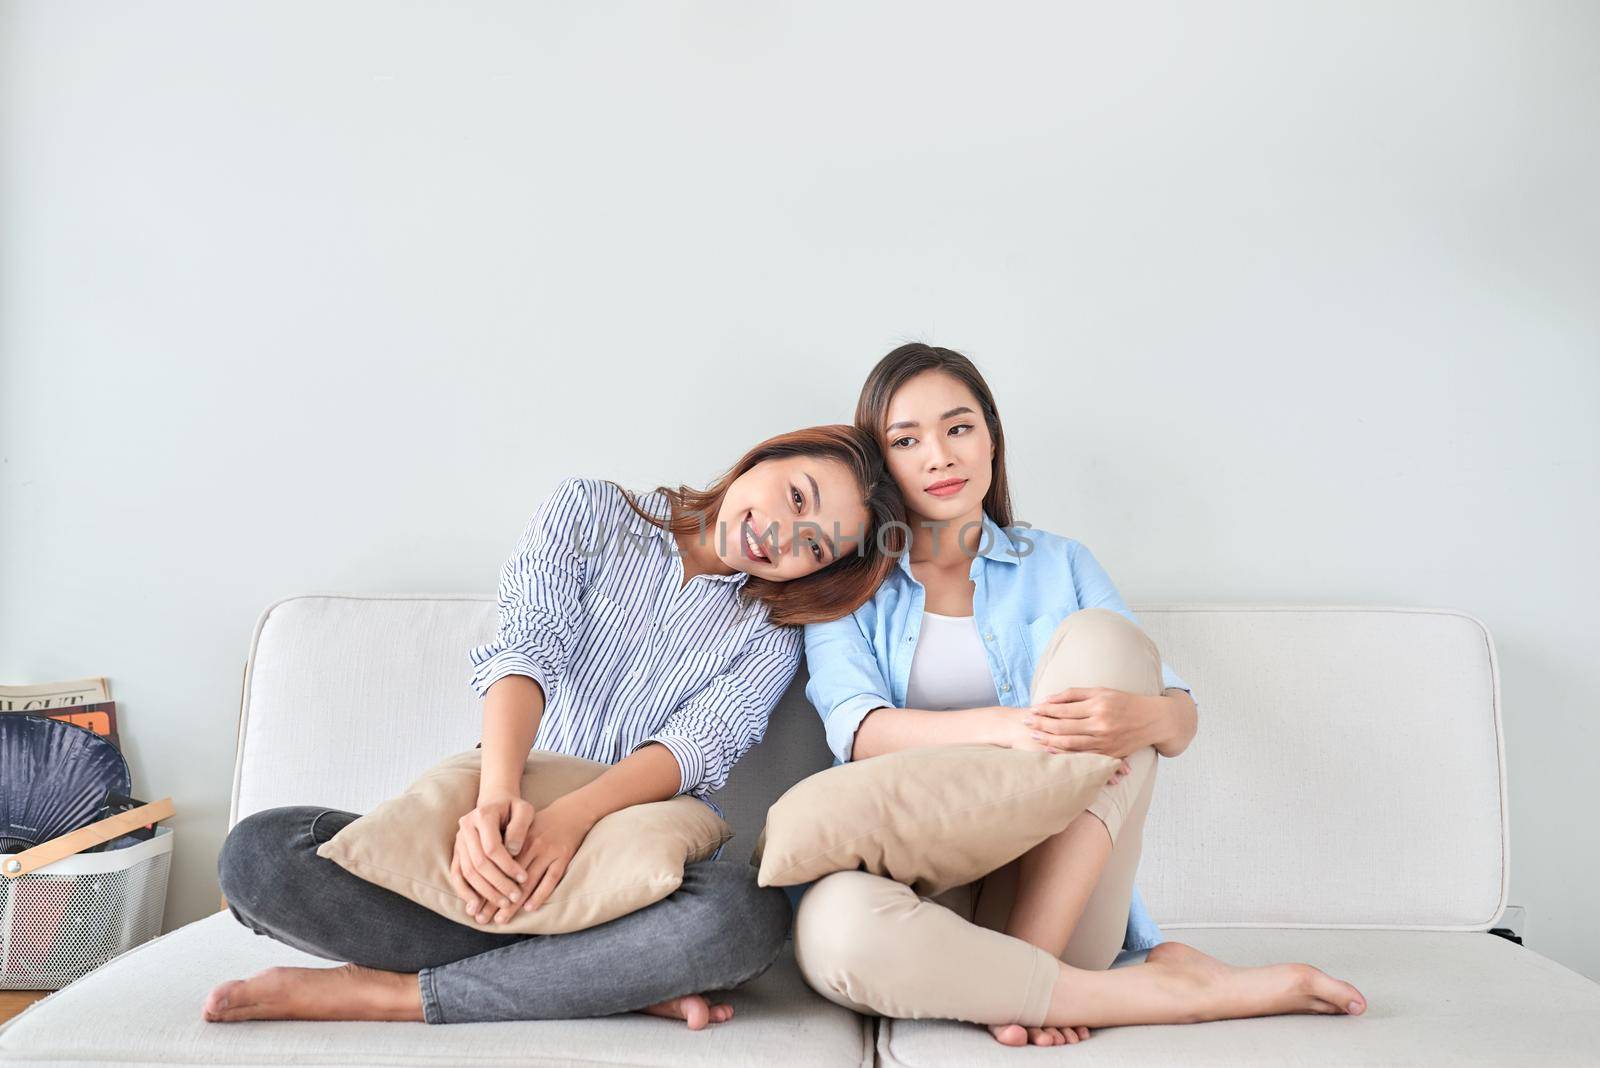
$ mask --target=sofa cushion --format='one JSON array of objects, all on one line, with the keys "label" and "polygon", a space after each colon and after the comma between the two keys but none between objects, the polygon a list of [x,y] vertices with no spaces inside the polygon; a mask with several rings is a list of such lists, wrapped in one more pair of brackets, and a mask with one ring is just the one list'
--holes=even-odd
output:
[{"label": "sofa cushion", "polygon": [[1600,985],[1509,941],[1484,933],[1417,932],[1296,929],[1168,929],[1167,935],[1239,966],[1304,960],[1356,985],[1370,1005],[1362,1016],[1282,1016],[1184,1025],[1116,1027],[1093,1031],[1088,1041],[1066,1049],[1021,1051],[1001,1048],[983,1028],[944,1021],[884,1021],[878,1034],[881,1064],[898,1068],[971,1068],[976,1065],[1015,1066],[1018,1053],[1044,1053],[1080,1068],[1104,1065],[1262,1066],[1480,1064],[1594,1065],[1600,1045]]},{"label": "sofa cushion", "polygon": [[223,1065],[559,1065],[738,1066],[764,1062],[777,1050],[794,1051],[808,1064],[850,1066],[871,1065],[871,1023],[814,995],[805,985],[787,950],[764,974],[726,995],[735,1012],[733,1020],[695,1033],[679,1022],[635,1013],[597,1019],[430,1025],[424,1023],[257,1021],[211,1024],[199,1015],[205,995],[215,984],[275,965],[328,967],[333,964],[252,932],[221,911],[136,948],[33,1006],[0,1028],[0,1063],[12,1066],[188,1064]]},{"label": "sofa cushion", "polygon": [[[703,803],[686,796],[628,806],[599,820],[587,834],[549,898],[532,913],[519,908],[507,922],[472,923],[450,877],[460,818],[477,804],[483,750],[475,749],[451,756],[425,771],[404,791],[343,827],[315,851],[362,879],[382,886],[455,922],[494,933],[553,934],[583,930],[642,909],[674,893],[683,882],[685,864],[710,858],[729,838],[732,830]],[[526,759],[519,790],[537,811],[604,774],[608,764],[536,749]]]},{"label": "sofa cushion", "polygon": [[1137,614],[1167,659],[1192,686],[1199,708],[1199,732],[1184,754],[1163,764],[1146,823],[1138,884],[1154,918],[1163,925],[1233,924],[1486,931],[1504,910],[1508,883],[1506,801],[1497,667],[1492,643],[1483,623],[1464,613],[1426,608],[1160,607],[1143,606]]}]

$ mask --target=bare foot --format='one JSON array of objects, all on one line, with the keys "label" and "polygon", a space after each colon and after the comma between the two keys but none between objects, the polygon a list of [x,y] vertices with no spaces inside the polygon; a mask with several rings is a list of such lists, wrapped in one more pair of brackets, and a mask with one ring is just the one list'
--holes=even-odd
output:
[{"label": "bare foot", "polygon": [[1052,1046],[1066,1044],[1075,1044],[1088,1038],[1090,1030],[1086,1027],[1054,1026],[1026,1027],[1016,1024],[986,1025],[994,1038],[1002,1045],[1016,1047],[1031,1045],[1038,1046]]},{"label": "bare foot", "polygon": [[644,1013],[669,1018],[685,1020],[690,1030],[701,1030],[711,1023],[725,1022],[733,1016],[733,1007],[726,1003],[710,1004],[703,995],[686,995],[661,1002],[638,1011]]},{"label": "bare foot", "polygon": [[215,1022],[259,1019],[424,1021],[420,989],[416,974],[381,971],[349,963],[329,968],[271,967],[245,980],[230,980],[212,989],[205,1000],[202,1015],[205,1020]]},{"label": "bare foot", "polygon": [[1333,978],[1309,964],[1291,963],[1249,968],[1231,966],[1185,944],[1165,941],[1152,949],[1145,962],[1169,970],[1172,976],[1204,996],[1196,997],[1196,1021],[1298,1013],[1361,1015],[1366,1009],[1365,999],[1353,985]]}]

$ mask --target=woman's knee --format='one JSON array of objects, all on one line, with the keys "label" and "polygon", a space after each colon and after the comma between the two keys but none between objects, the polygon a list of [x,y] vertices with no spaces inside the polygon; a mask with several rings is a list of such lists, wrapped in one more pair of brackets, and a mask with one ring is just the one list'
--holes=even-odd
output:
[{"label": "woman's knee", "polygon": [[678,895],[686,906],[675,919],[676,934],[709,956],[704,965],[712,989],[727,989],[753,979],[768,969],[781,952],[793,915],[787,896],[780,888],[758,886],[753,869],[743,861],[719,860],[688,864]]},{"label": "woman's knee", "polygon": [[256,812],[240,820],[228,833],[219,852],[217,869],[220,888],[231,909],[240,917],[252,915],[268,891],[279,891],[291,876],[293,855],[309,838],[311,823],[327,809],[313,806],[282,806]]},{"label": "woman's knee", "polygon": [[874,988],[876,976],[894,973],[896,959],[905,947],[905,939],[897,921],[918,907],[943,907],[923,902],[909,886],[859,870],[829,874],[812,885],[802,897],[793,923],[796,962],[808,984],[825,996],[861,1011],[866,1002],[861,1000],[862,992]]},{"label": "woman's knee", "polygon": [[1071,613],[1058,625],[1036,667],[1033,699],[1040,700],[1049,692],[1075,687],[1103,687],[1152,696],[1162,692],[1162,658],[1157,646],[1141,627],[1122,614],[1107,608],[1086,608]]}]

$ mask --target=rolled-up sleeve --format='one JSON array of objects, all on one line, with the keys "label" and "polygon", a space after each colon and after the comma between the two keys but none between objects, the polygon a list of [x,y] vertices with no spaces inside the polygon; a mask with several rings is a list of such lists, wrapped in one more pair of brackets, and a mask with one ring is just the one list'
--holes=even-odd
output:
[{"label": "rolled-up sleeve", "polygon": [[512,674],[526,675],[539,683],[548,706],[567,669],[583,615],[581,596],[587,577],[586,547],[594,535],[594,505],[581,478],[564,478],[539,506],[501,570],[498,585],[499,624],[493,641],[473,647],[468,654],[473,667],[468,683],[481,698],[497,680]]},{"label": "rolled-up sleeve", "polygon": [[771,712],[785,692],[800,664],[802,637],[799,627],[767,625],[757,632],[723,672],[715,676],[671,711],[654,734],[638,743],[633,751],[654,741],[665,746],[677,760],[681,771],[678,793],[701,797],[723,788],[735,763],[763,738]]},{"label": "rolled-up sleeve", "polygon": [[823,720],[828,745],[841,763],[851,761],[855,735],[860,724],[872,710],[894,705],[888,696],[889,687],[881,672],[871,643],[854,614],[835,620],[805,626],[806,663],[809,675],[806,690],[807,696]]},{"label": "rolled-up sleeve", "polygon": [[[1127,607],[1108,574],[1086,546],[1074,540],[1071,544],[1071,566],[1081,608],[1102,607],[1116,611],[1137,625],[1139,621]],[[1184,689],[1194,699],[1192,688],[1163,660],[1161,667],[1164,688]]]}]

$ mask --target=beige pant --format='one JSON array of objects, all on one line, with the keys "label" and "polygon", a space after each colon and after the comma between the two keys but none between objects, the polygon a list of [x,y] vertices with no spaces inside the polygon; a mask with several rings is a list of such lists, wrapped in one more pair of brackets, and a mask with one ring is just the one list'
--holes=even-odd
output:
[{"label": "beige pant", "polygon": [[[1016,893],[1019,861],[1014,861],[979,880],[931,898],[920,896],[904,884],[859,870],[833,873],[817,881],[803,896],[794,923],[796,961],[809,984],[827,999],[858,1012],[902,1018],[946,1018],[988,1024],[1042,1025],[1060,968],[1057,959],[1044,950],[1004,933]],[[1078,968],[1104,970],[1114,961],[1124,940],[1145,819],[1155,780],[1156,752],[1149,746],[1128,756],[1131,773],[1115,785],[1104,787],[1088,809],[1105,824],[1113,843],[1110,856],[1060,960]],[[1145,695],[1162,693],[1161,657],[1153,641],[1123,615],[1106,609],[1083,609],[1064,619],[1035,668],[1030,703],[1069,687],[1105,687]]]}]

